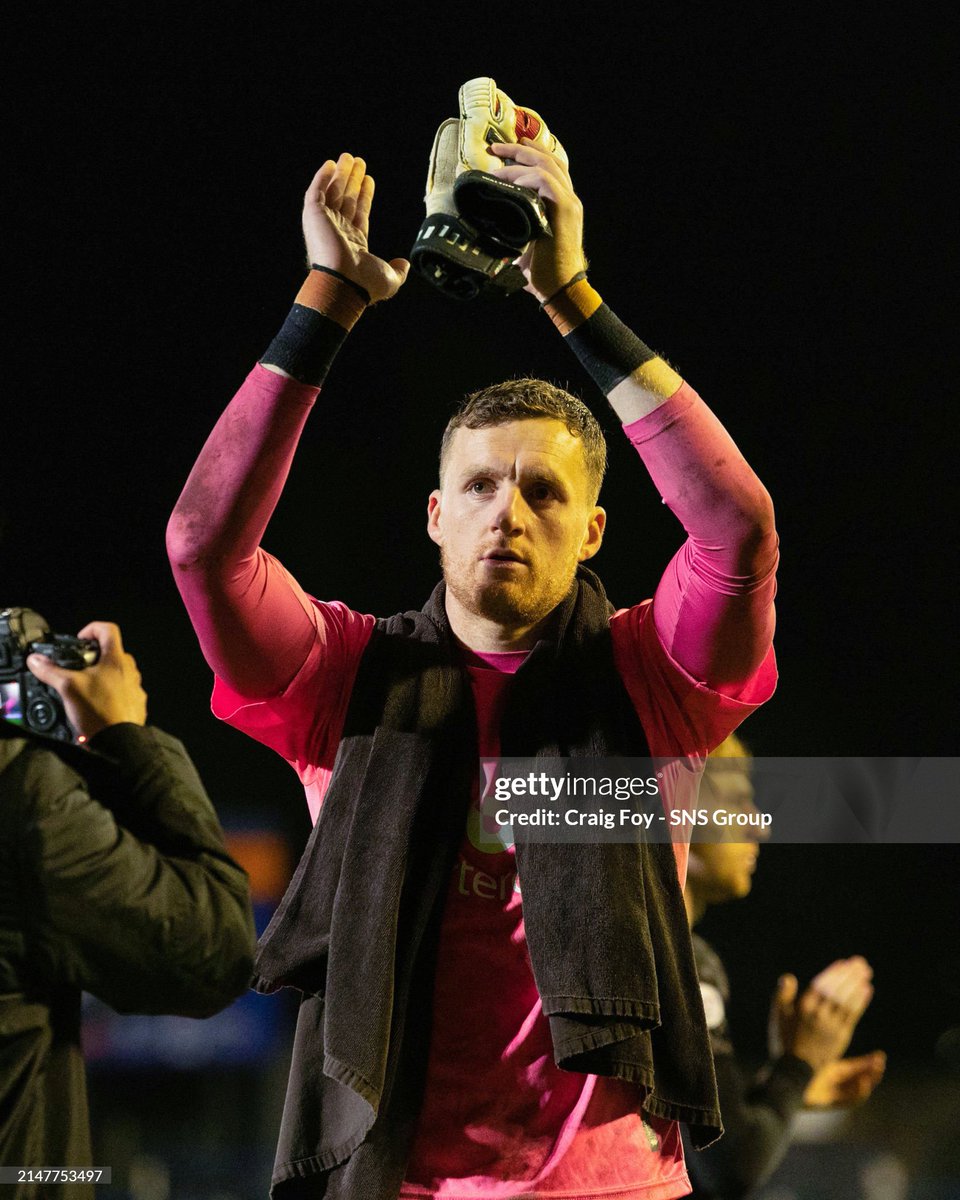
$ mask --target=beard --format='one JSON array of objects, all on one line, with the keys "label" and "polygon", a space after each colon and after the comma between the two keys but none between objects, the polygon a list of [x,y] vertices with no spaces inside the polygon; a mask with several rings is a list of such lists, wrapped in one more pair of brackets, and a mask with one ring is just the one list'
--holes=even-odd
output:
[{"label": "beard", "polygon": [[481,584],[472,572],[477,564],[453,558],[441,547],[441,565],[446,586],[465,610],[504,627],[527,627],[535,624],[549,615],[567,596],[573,581],[577,565],[574,561],[567,570],[552,570],[533,579],[529,566],[522,579],[491,580]]}]

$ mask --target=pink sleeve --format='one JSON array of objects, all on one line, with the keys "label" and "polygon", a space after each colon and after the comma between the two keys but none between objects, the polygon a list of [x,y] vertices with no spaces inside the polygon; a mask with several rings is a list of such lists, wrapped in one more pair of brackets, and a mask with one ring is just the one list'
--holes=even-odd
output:
[{"label": "pink sleeve", "polygon": [[209,435],[167,525],[167,546],[174,576],[207,661],[215,673],[213,713],[278,752],[296,768],[306,784],[335,751],[358,664],[375,621],[338,603],[324,604],[307,595],[289,572],[259,544],[284,486],[303,427],[319,390],[258,367],[253,369]]},{"label": "pink sleeve", "polygon": [[255,366],[216,424],[199,455],[167,525],[167,548],[175,579],[207,661],[215,673],[246,697],[267,697],[282,690],[303,666],[318,634],[311,601],[290,574],[259,545],[284,486],[302,430],[318,390]]},{"label": "pink sleeve", "polygon": [[656,626],[652,602],[648,600],[631,608],[618,611],[610,621],[615,662],[646,733],[651,755],[666,758],[681,756],[704,757],[774,693],[777,680],[776,661],[772,645],[768,647],[763,659],[737,688],[719,690],[696,678],[675,660],[664,646]]},{"label": "pink sleeve", "polygon": [[[663,801],[666,810],[695,807],[698,790],[698,779],[707,755],[773,694],[778,677],[772,644],[763,659],[736,691],[718,691],[693,677],[666,651],[655,624],[652,601],[648,601],[613,614],[610,624],[615,663],[646,734],[651,757],[660,760],[664,772]],[[689,852],[688,833],[675,836],[673,846],[681,887],[685,884]]]},{"label": "pink sleeve", "polygon": [[651,414],[625,427],[625,433],[636,448],[664,500],[684,526],[688,538],[667,567],[654,596],[653,617],[657,633],[668,656],[691,678],[734,697],[764,662],[772,645],[778,543],[769,496],[719,421],[687,383]]},{"label": "pink sleeve", "polygon": [[251,700],[216,676],[211,707],[215,716],[279,753],[297,772],[309,793],[319,770],[328,778],[337,750],[359,662],[371,636],[375,622],[374,616],[357,613],[341,603],[310,600],[316,637],[304,663],[282,692],[265,699]]}]

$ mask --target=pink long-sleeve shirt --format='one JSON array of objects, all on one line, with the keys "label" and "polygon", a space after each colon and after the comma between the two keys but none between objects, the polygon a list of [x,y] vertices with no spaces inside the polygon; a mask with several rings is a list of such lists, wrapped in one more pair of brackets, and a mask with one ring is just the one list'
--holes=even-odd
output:
[{"label": "pink long-sleeve shirt", "polygon": [[[553,1065],[549,1034],[526,954],[520,895],[510,847],[492,846],[470,819],[448,892],[434,996],[434,1031],[420,1125],[402,1197],[486,1200],[507,1196],[668,1200],[689,1190],[675,1123],[640,1117],[635,1089],[618,1081],[563,1072]],[[177,582],[215,677],[214,713],[280,752],[300,774],[314,820],[328,785],[355,674],[375,620],[342,604],[317,602],[260,545],[317,390],[256,367],[212,431],[169,524],[168,544]],[[686,384],[654,412],[625,428],[663,497],[684,525],[688,538],[667,567],[653,599],[617,613],[610,621],[616,663],[643,724],[653,756],[704,755],[773,692],[776,674],[771,644],[777,543],[766,493],[719,422]],[[497,755],[500,717],[510,677],[525,655],[475,655],[467,663],[476,702],[481,755]],[[686,846],[677,846],[678,871],[685,875]]]}]

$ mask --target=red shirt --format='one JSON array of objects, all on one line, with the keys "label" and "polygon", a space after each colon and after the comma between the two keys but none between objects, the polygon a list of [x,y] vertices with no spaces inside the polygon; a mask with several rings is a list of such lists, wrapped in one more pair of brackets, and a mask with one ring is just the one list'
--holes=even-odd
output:
[{"label": "red shirt", "polygon": [[[529,965],[511,853],[472,836],[469,822],[449,888],[441,936],[427,1092],[402,1196],[499,1200],[504,1197],[628,1200],[667,1200],[689,1192],[676,1125],[638,1115],[636,1090],[621,1082],[561,1071],[554,1066],[548,1030]],[[202,512],[186,514],[189,551],[181,562],[173,550],[176,579],[209,662],[221,676],[214,689],[213,712],[282,754],[300,774],[314,820],[328,785],[357,666],[375,620],[337,603],[317,603],[259,544],[317,390],[255,367],[209,439],[192,476],[201,494],[228,498],[223,523],[204,530]],[[758,536],[756,514],[764,511],[762,487],[719,422],[687,384],[660,407],[625,429],[665,501],[686,528],[687,539],[668,565],[653,598],[611,618],[616,663],[642,723],[653,757],[704,756],[773,692],[776,679],[772,640],[777,544],[772,528]],[[469,663],[477,704],[481,750],[496,754],[499,712],[518,656]],[[676,849],[681,880],[686,868],[686,846]],[[223,681],[243,678],[247,695]],[[674,805],[690,799],[675,792]]]},{"label": "red shirt", "polygon": [[[510,1197],[603,1197],[607,1200],[670,1200],[690,1192],[677,1124],[639,1113],[637,1089],[620,1081],[564,1071],[554,1065],[549,1025],[543,1014],[527,952],[513,850],[493,843],[479,826],[479,799],[476,795],[448,890],[441,932],[434,996],[434,1022],[424,1103],[401,1197],[488,1200]],[[340,604],[314,602],[318,629],[317,649],[280,698],[249,705],[218,679],[214,694],[214,713],[286,755],[304,782],[314,820],[330,779],[356,670],[375,621]],[[776,678],[773,649],[736,697],[720,694],[690,678],[668,655],[655,631],[650,601],[617,613],[611,620],[615,660],[656,757],[703,756],[772,693]],[[499,722],[512,676],[526,654],[473,655],[466,651],[478,718],[480,757],[498,756]],[[682,885],[686,874],[687,844],[674,846]],[[664,799],[675,804],[690,800],[668,792]]]}]

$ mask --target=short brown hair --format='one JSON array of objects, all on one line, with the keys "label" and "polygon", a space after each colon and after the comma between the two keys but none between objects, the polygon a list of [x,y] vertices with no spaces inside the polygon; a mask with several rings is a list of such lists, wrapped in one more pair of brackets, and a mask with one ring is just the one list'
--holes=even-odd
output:
[{"label": "short brown hair", "polygon": [[607,465],[606,441],[597,420],[582,401],[568,392],[544,380],[529,378],[522,378],[492,385],[467,395],[446,426],[440,447],[440,477],[442,481],[446,457],[455,432],[458,428],[476,429],[499,425],[518,420],[546,417],[561,421],[571,435],[581,439],[586,470],[595,501],[599,493]]}]

